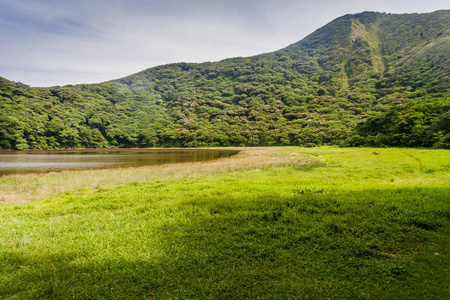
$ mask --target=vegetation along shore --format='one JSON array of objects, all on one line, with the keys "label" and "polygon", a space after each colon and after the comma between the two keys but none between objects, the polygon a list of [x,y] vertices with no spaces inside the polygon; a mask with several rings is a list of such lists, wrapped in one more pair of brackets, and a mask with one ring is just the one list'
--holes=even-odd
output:
[{"label": "vegetation along shore", "polygon": [[386,149],[321,147],[317,148],[281,147],[244,149],[237,155],[215,161],[109,170],[70,171],[57,173],[5,176],[0,179],[0,299],[154,299],[344,299],[447,299],[449,294],[448,266],[450,199],[450,153],[446,150],[391,148]]}]

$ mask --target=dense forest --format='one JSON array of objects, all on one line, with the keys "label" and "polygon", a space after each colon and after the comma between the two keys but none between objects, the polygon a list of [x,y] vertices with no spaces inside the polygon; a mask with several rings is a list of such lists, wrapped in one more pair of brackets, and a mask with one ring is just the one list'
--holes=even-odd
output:
[{"label": "dense forest", "polygon": [[304,39],[281,50],[252,57],[227,59],[219,62],[208,62],[199,64],[178,63],[152,68],[124,78],[98,84],[37,88],[0,78],[0,149],[22,149],[130,147],[178,147],[303,145],[339,144],[345,146],[404,146],[450,148],[450,10],[443,10],[432,13],[395,15],[369,12],[341,17],[321,28]]},{"label": "dense forest", "polygon": [[396,106],[386,112],[371,118],[357,125],[350,136],[341,144],[347,146],[370,146],[423,147],[446,148],[450,149],[450,97],[445,98],[429,99],[424,99],[413,101],[403,105]]}]

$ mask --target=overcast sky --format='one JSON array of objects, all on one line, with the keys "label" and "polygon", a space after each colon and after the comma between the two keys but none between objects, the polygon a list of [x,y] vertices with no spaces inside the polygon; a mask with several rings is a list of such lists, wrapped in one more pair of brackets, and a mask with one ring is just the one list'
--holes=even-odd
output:
[{"label": "overcast sky", "polygon": [[154,66],[176,62],[194,62],[215,61],[231,57],[249,56],[278,50],[298,41],[334,19],[346,14],[367,11],[398,13],[428,12],[450,8],[450,1],[445,0],[162,0],[0,0],[0,76],[34,86],[45,86],[101,82],[126,76]]}]

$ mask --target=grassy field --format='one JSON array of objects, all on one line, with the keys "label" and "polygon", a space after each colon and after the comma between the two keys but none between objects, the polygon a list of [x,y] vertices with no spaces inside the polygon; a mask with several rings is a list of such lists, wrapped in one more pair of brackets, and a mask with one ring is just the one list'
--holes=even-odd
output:
[{"label": "grassy field", "polygon": [[297,299],[448,299],[450,295],[449,266],[450,234],[450,151],[413,149],[345,149],[331,147],[311,148],[274,148],[248,149],[233,157],[216,161],[129,169],[86,171],[0,177],[0,299]]}]

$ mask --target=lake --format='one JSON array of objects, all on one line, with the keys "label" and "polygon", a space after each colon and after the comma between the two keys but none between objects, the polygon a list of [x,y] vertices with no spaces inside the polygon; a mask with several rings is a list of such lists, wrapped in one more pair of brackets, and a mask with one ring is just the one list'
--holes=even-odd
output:
[{"label": "lake", "polygon": [[108,168],[134,167],[172,163],[194,162],[212,160],[230,156],[238,153],[240,151],[232,150],[187,149],[116,149],[112,150],[54,150],[46,151],[42,150],[22,151],[10,151],[0,152],[0,176],[15,174],[54,172],[68,170],[99,169]]}]

